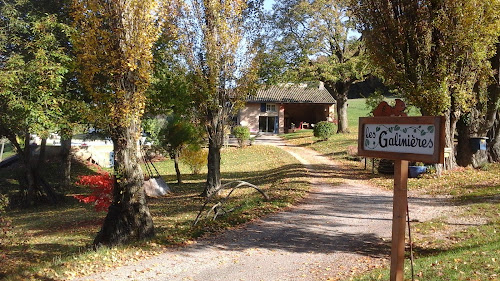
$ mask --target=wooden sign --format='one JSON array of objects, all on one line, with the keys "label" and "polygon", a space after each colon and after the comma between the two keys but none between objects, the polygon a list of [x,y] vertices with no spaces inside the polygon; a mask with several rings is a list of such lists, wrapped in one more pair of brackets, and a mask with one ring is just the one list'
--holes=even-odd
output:
[{"label": "wooden sign", "polygon": [[444,146],[445,142],[444,123],[444,117],[367,117],[359,119],[359,130],[358,153],[361,156],[398,160],[418,161],[428,163],[444,163]]},{"label": "wooden sign", "polygon": [[383,102],[374,110],[374,114],[380,116],[376,117],[359,118],[358,154],[362,156],[395,160],[394,188],[392,230],[390,281],[404,281],[405,224],[407,207],[407,195],[408,161],[416,161],[430,163],[444,163],[445,129],[445,122],[444,117],[407,117],[403,111],[407,106],[400,100],[396,100],[396,105],[392,107]]}]

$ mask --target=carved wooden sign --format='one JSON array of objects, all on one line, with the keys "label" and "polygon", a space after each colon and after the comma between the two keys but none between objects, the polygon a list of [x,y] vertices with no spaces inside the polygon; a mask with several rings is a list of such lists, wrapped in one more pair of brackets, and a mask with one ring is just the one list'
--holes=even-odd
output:
[{"label": "carved wooden sign", "polygon": [[444,117],[367,117],[365,118],[360,118],[359,128],[358,153],[361,156],[399,160],[418,161],[428,163],[444,163]]}]

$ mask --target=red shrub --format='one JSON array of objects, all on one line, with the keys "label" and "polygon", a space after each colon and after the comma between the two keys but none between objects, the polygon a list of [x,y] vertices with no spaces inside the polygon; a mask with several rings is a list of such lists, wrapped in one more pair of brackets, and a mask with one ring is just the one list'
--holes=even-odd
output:
[{"label": "red shrub", "polygon": [[99,169],[99,173],[95,175],[80,176],[79,180],[76,184],[88,187],[92,189],[92,193],[88,196],[82,195],[74,195],[73,197],[80,201],[88,204],[93,203],[96,211],[106,211],[112,202],[112,192],[114,184],[114,180],[112,176],[108,173]]}]

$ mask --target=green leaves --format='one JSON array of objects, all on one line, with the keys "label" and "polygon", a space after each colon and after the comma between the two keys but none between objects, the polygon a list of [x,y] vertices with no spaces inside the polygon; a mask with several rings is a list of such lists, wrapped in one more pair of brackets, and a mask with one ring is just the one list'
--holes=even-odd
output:
[{"label": "green leaves", "polygon": [[6,4],[0,8],[2,13],[5,17],[2,23],[8,32],[3,33],[0,37],[0,42],[6,62],[0,70],[0,106],[2,110],[0,117],[0,125],[9,130],[14,134],[23,134],[27,132],[45,135],[50,130],[54,130],[62,116],[61,104],[65,97],[64,85],[65,81],[65,76],[69,71],[71,58],[68,50],[70,46],[66,37],[69,27],[59,21],[55,14],[45,14],[31,6],[34,3],[13,1]]}]

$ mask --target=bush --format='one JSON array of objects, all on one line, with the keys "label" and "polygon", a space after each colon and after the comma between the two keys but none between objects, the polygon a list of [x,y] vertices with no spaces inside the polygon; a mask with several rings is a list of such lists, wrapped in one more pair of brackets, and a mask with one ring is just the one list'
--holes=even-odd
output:
[{"label": "bush", "polygon": [[114,185],[114,180],[112,176],[108,173],[98,167],[98,174],[92,175],[88,175],[80,176],[79,180],[76,184],[92,189],[92,193],[88,196],[84,195],[73,195],[73,197],[84,203],[93,204],[96,211],[107,211],[112,202],[112,193]]},{"label": "bush", "polygon": [[245,141],[249,140],[250,136],[250,131],[248,127],[244,126],[237,126],[233,128],[233,135],[237,138],[239,146],[241,147],[245,146]]},{"label": "bush", "polygon": [[320,121],[322,122],[317,123],[315,127],[314,128],[314,136],[319,138],[323,140],[326,140],[335,133],[336,129],[336,127],[334,123],[329,122],[325,121]]},{"label": "bush", "polygon": [[181,152],[180,160],[190,168],[192,172],[192,174],[199,174],[202,168],[207,165],[207,163],[208,151],[193,145],[194,146],[189,146]]}]

